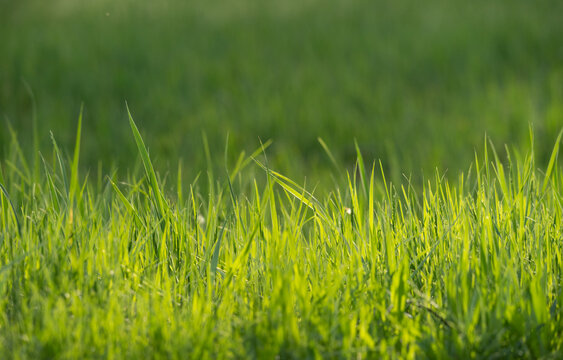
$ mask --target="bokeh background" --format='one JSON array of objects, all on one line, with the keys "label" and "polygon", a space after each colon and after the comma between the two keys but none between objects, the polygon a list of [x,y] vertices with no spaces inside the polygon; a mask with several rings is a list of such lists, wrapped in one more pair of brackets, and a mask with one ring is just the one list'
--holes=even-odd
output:
[{"label": "bokeh background", "polygon": [[318,138],[322,138],[343,168],[351,168],[355,160],[355,139],[368,163],[379,158],[394,179],[405,173],[419,179],[435,170],[454,175],[469,168],[476,152],[481,152],[486,133],[501,151],[505,143],[524,152],[530,147],[529,126],[534,128],[536,151],[540,163],[548,157],[563,122],[563,2],[546,0],[529,1],[511,0],[485,1],[430,0],[426,1],[300,0],[268,1],[92,0],[88,1],[66,0],[0,0],[0,159],[6,154],[12,126],[27,152],[33,153],[32,124],[36,118],[41,151],[50,151],[50,130],[63,148],[71,152],[80,105],[85,104],[82,161],[83,170],[97,171],[100,162],[104,172],[112,168],[127,169],[138,158],[126,116],[126,100],[161,171],[175,170],[180,158],[189,177],[210,166],[206,161],[202,134],[207,138],[214,168],[223,169],[226,138],[229,133],[228,161],[234,161],[241,151],[251,152],[268,139],[275,141],[268,150],[269,164],[299,181],[306,177],[321,181],[334,169]]}]

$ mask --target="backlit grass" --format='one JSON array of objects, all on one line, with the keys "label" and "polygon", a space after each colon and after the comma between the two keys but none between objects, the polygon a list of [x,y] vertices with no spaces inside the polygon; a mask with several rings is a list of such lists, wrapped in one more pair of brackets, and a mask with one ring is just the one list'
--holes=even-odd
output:
[{"label": "backlit grass", "polygon": [[[0,258],[0,352],[1,358],[276,358],[426,358],[453,358],[560,357],[563,343],[562,292],[563,174],[557,160],[559,139],[547,167],[537,169],[533,155],[507,149],[503,164],[491,145],[453,182],[438,173],[420,189],[386,180],[379,163],[365,165],[359,152],[355,171],[345,175],[347,184],[319,194],[271,169],[262,150],[217,174],[201,175],[185,188],[181,171],[174,177],[157,173],[132,117],[130,123],[142,166],[123,177],[90,178],[79,175],[80,129],[74,154],[66,157],[55,143],[52,155],[27,162],[14,136],[6,158],[1,161]],[[260,180],[246,174],[250,168],[259,169]],[[209,181],[209,192],[201,193],[199,183]]]}]

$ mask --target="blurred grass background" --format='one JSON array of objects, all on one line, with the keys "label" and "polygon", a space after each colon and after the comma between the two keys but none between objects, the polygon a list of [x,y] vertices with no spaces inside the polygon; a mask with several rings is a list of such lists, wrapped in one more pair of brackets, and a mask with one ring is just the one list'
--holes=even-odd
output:
[{"label": "blurred grass background", "polygon": [[[404,172],[418,179],[436,169],[451,174],[468,169],[476,150],[481,152],[486,132],[499,149],[506,143],[526,151],[529,144],[529,123],[533,124],[539,161],[546,160],[563,122],[563,1],[449,1],[339,1],[293,0],[270,2],[254,0],[225,1],[71,0],[0,0],[0,116],[14,127],[25,147],[31,152],[33,101],[27,86],[33,91],[42,150],[50,149],[49,131],[70,152],[81,102],[85,107],[83,167],[95,171],[100,160],[106,172],[111,165],[126,169],[137,157],[124,106],[127,101],[160,170],[174,169],[181,157],[189,177],[206,167],[202,136],[205,131],[216,168],[222,169],[227,132],[231,160],[242,150],[251,151],[269,138],[275,141],[267,153],[272,166],[298,180],[306,176],[321,182],[332,166],[317,138],[322,137],[341,165],[351,167],[355,161],[354,138],[368,162],[379,158],[395,180]],[[10,136],[7,125],[0,124],[0,159],[6,152]]]}]

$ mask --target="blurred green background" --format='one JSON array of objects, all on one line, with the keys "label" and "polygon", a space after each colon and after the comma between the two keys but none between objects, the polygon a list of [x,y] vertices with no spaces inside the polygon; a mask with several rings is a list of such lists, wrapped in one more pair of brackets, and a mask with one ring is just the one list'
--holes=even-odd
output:
[{"label": "blurred green background", "polygon": [[430,0],[426,1],[326,1],[304,0],[266,1],[251,0],[225,1],[71,0],[35,1],[0,0],[0,159],[6,154],[10,136],[6,121],[16,130],[27,151],[32,152],[32,139],[33,93],[42,151],[49,151],[51,130],[63,148],[71,151],[81,102],[85,104],[83,167],[95,171],[100,160],[107,171],[112,165],[126,170],[137,157],[126,115],[126,100],[161,171],[173,170],[181,157],[189,177],[206,167],[202,136],[205,131],[215,166],[222,170],[227,133],[231,161],[243,150],[249,152],[268,139],[275,140],[268,152],[270,164],[299,181],[305,177],[321,181],[331,169],[331,162],[316,138],[322,137],[341,165],[351,167],[355,161],[354,138],[368,161],[379,159],[395,179],[403,172],[418,178],[437,169],[452,174],[468,168],[476,152],[482,149],[486,132],[500,150],[505,143],[525,151],[529,144],[529,123],[533,124],[539,160],[547,158],[563,122],[563,0],[521,1],[517,0],[481,1]]}]

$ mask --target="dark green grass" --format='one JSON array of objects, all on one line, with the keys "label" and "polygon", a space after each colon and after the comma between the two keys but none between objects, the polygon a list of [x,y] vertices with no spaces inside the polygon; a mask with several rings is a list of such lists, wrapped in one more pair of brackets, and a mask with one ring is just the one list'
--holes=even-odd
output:
[{"label": "dark green grass", "polygon": [[[75,118],[81,103],[85,103],[85,131],[83,165],[95,172],[100,159],[108,172],[112,163],[124,170],[136,152],[128,133],[125,99],[134,108],[146,138],[150,140],[162,170],[176,167],[178,158],[184,159],[184,171],[192,177],[204,166],[202,132],[206,133],[214,163],[221,159],[227,132],[232,149],[251,151],[262,141],[274,139],[269,158],[279,169],[300,179],[306,175],[324,179],[331,166],[316,138],[322,137],[342,165],[350,167],[355,161],[354,138],[367,160],[383,159],[390,177],[397,180],[404,171],[419,183],[425,170],[430,177],[435,167],[454,175],[473,159],[474,149],[482,149],[484,132],[500,144],[509,143],[526,149],[529,122],[535,125],[538,162],[545,163],[558,130],[563,124],[562,1],[458,1],[430,0],[423,4],[413,1],[287,1],[187,2],[164,0],[157,5],[150,1],[92,1],[80,4],[64,1],[0,1],[0,113],[22,134],[30,134],[33,110],[26,82],[34,94],[42,149],[49,149],[51,129],[67,149],[72,144]],[[9,136],[4,126],[0,127],[0,151],[5,154]],[[34,148],[23,135],[24,150]]]}]

